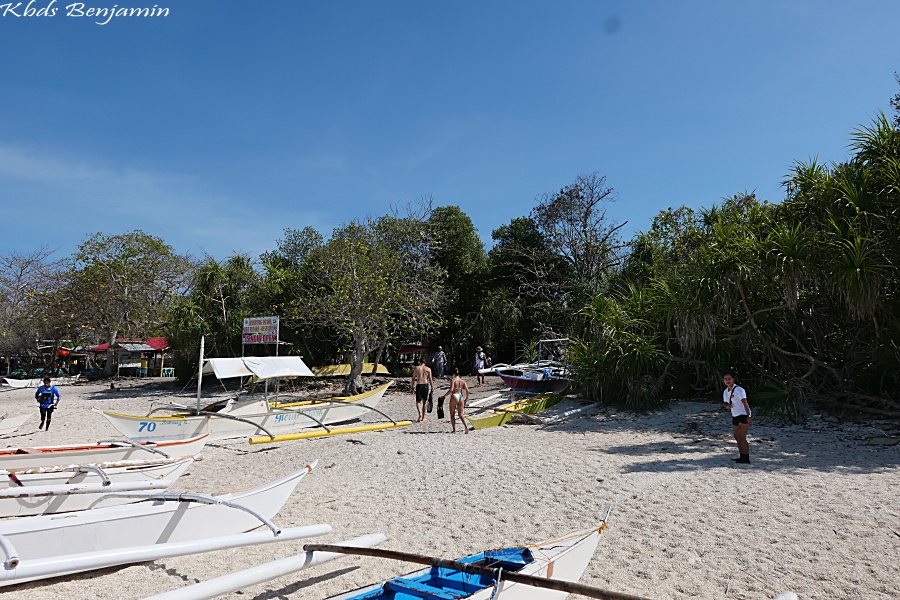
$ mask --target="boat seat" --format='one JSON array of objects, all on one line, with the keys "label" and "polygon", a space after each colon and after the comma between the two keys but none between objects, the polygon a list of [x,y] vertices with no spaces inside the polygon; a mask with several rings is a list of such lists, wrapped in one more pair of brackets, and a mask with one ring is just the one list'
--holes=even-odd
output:
[{"label": "boat seat", "polygon": [[384,590],[411,595],[424,598],[438,598],[446,600],[454,600],[458,598],[464,598],[470,595],[470,592],[464,592],[455,590],[433,587],[421,582],[409,579],[394,579],[386,582],[383,586]]},{"label": "boat seat", "polygon": [[526,565],[531,563],[535,560],[530,550],[526,548],[516,548],[512,549],[490,550],[484,553],[484,566],[491,568],[502,568],[509,571],[519,571]]}]

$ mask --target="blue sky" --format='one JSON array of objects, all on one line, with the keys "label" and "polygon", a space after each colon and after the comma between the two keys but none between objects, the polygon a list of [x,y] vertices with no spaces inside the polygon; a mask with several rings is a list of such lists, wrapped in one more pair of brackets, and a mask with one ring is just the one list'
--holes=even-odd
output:
[{"label": "blue sky", "polygon": [[[163,238],[179,252],[223,258],[236,251],[256,255],[274,247],[284,228],[312,226],[326,234],[348,220],[389,213],[392,208],[430,195],[435,205],[459,205],[489,244],[491,230],[529,212],[539,196],[570,184],[579,173],[600,172],[617,193],[608,213],[628,234],[648,228],[654,215],[670,206],[705,207],[737,192],[752,191],[771,202],[783,199],[781,183],[795,160],[840,161],[847,157],[850,132],[890,108],[888,99],[900,90],[892,74],[900,69],[900,3],[893,1],[828,2],[808,0],[742,3],[722,1],[560,2],[216,0],[155,0],[170,16],[153,18],[118,17],[101,26],[93,18],[66,16],[68,2],[54,3],[55,17],[4,16],[0,11],[0,198],[2,205],[0,253],[31,251],[47,244],[67,255],[91,233],[118,234],[138,228]],[[110,8],[117,2],[98,0],[83,6]],[[155,4],[117,0],[120,8]],[[52,0],[34,0],[34,9],[49,6]]]}]

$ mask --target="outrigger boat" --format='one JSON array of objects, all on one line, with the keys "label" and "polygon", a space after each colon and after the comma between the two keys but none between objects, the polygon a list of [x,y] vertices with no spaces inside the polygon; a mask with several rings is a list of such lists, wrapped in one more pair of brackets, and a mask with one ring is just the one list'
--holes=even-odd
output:
[{"label": "outrigger boat", "polygon": [[543,359],[545,345],[553,344],[568,343],[568,338],[538,340],[538,360],[532,363],[508,364],[497,364],[490,368],[481,370],[482,373],[496,373],[512,392],[527,394],[559,393],[571,384],[571,369],[564,363],[555,360]]},{"label": "outrigger boat", "polygon": [[542,411],[560,402],[562,398],[559,394],[546,394],[494,407],[486,407],[479,413],[472,415],[467,415],[467,418],[476,430],[502,425],[510,422],[517,416],[529,421],[528,416]]},{"label": "outrigger boat", "polygon": [[199,455],[209,437],[207,433],[196,437],[179,441],[137,443],[130,440],[119,440],[103,441],[92,444],[9,448],[0,449],[0,469],[10,471],[46,467],[93,464],[102,466],[106,463],[120,463],[137,460],[195,457]]},{"label": "outrigger boat", "polygon": [[498,365],[492,369],[510,389],[511,391],[524,394],[534,394],[557,393],[563,391],[570,385],[571,381],[566,374],[564,365],[550,361],[542,361],[536,363],[513,365]]},{"label": "outrigger boat", "polygon": [[329,598],[329,600],[406,600],[439,598],[452,599],[487,600],[494,598],[506,600],[539,600],[564,598],[570,591],[578,593],[593,592],[592,597],[609,597],[596,595],[597,589],[577,584],[593,555],[601,533],[606,528],[605,519],[597,528],[576,532],[537,544],[489,550],[461,558],[454,561],[375,549],[351,549],[310,543],[303,548],[308,551],[339,552],[369,556],[376,556],[433,565],[403,576]]},{"label": "outrigger boat", "polygon": [[[210,495],[189,493],[145,492],[122,493],[122,497],[143,500],[138,503],[79,511],[62,516],[44,515],[0,522],[0,556],[4,561],[0,568],[0,586],[112,566],[246,545],[295,539],[330,533],[330,525],[319,525],[281,530],[270,521],[286,502],[302,478],[314,468],[314,464],[274,482],[243,492]],[[256,528],[265,524],[267,531],[238,535]]]},{"label": "outrigger boat", "polygon": [[[6,385],[13,389],[36,388],[43,384],[43,377],[36,378],[20,379],[9,377],[0,377],[0,385]],[[80,378],[80,374],[73,376],[63,376],[55,377],[51,376],[54,386],[75,384]]]},{"label": "outrigger boat", "polygon": [[192,458],[176,460],[154,461],[102,468],[94,465],[78,465],[67,467],[52,467],[14,471],[0,471],[0,517],[52,514],[127,503],[137,500],[114,495],[120,492],[166,489],[178,479],[193,462]]},{"label": "outrigger boat", "polygon": [[[154,441],[183,439],[203,433],[209,433],[211,441],[263,435],[273,438],[278,435],[296,432],[301,429],[354,420],[373,411],[382,415],[376,408],[392,381],[374,389],[358,395],[325,399],[306,399],[299,401],[270,401],[267,397],[259,399],[236,399],[200,408],[198,383],[198,407],[194,409],[183,406],[158,407],[157,410],[179,411],[169,415],[131,415],[107,411],[101,413],[119,432],[132,439],[142,441]],[[262,381],[278,378],[313,375],[300,358],[295,357],[253,357],[222,359],[206,359],[204,369],[208,372],[213,372],[221,379],[246,376],[253,376]]]},{"label": "outrigger boat", "polygon": [[4,414],[0,419],[0,436],[10,434],[14,432],[33,416],[27,414],[25,415],[20,415],[12,417]]}]

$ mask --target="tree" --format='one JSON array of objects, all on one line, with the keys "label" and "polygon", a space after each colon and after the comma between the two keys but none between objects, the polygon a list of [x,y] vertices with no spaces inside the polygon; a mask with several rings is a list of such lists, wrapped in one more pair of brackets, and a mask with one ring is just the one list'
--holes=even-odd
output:
[{"label": "tree", "polygon": [[[107,236],[97,233],[81,244],[73,256],[70,271],[69,299],[74,309],[87,317],[92,327],[112,345],[121,331],[131,335],[147,336],[162,330],[170,302],[184,292],[190,273],[189,258],[175,254],[174,250],[161,239],[137,230],[126,234]],[[112,374],[113,356],[111,349],[107,354],[105,373]]]},{"label": "tree", "polygon": [[739,194],[696,214],[686,210],[662,212],[649,232],[638,235],[612,294],[598,294],[586,311],[587,323],[576,356],[577,371],[591,396],[647,409],[664,400],[664,393],[682,397],[717,387],[721,368],[735,366],[754,393],[754,406],[797,417],[803,404],[811,400],[828,404],[832,409],[900,417],[900,376],[895,366],[900,362],[900,276],[900,244],[896,235],[900,222],[900,131],[883,113],[871,125],[852,132],[853,156],[840,164],[796,163],[785,184],[788,198],[776,205],[758,201],[753,194]]},{"label": "tree", "polygon": [[[894,110],[896,114],[894,118],[894,124],[896,127],[900,127],[900,91],[890,99],[890,103]],[[894,75],[896,80],[899,85],[900,83],[900,76],[895,71]]]},{"label": "tree", "polygon": [[[444,289],[440,303],[443,325],[435,334],[446,345],[451,365],[461,362],[465,353],[463,349],[467,346],[474,346],[473,335],[483,335],[482,308],[484,301],[484,287],[487,262],[483,244],[470,218],[457,206],[445,206],[434,209],[428,218],[427,225],[429,230],[430,248],[434,262],[445,272]],[[490,344],[489,340],[483,337],[479,343]]]},{"label": "tree", "polygon": [[529,217],[519,217],[491,232],[495,244],[488,254],[490,267],[483,311],[487,331],[485,339],[492,340],[499,355],[507,357],[512,363],[522,348],[543,335],[568,330],[566,318],[557,308],[566,302],[564,291],[571,280],[571,269],[566,261],[552,251],[534,220]]},{"label": "tree", "polygon": [[614,200],[614,190],[606,185],[606,177],[593,173],[578,176],[574,183],[551,195],[545,195],[533,210],[531,216],[550,249],[568,263],[579,292],[588,295],[600,290],[612,268],[618,265],[621,259],[620,250],[624,247],[618,236],[618,231],[626,224],[616,224],[607,217],[606,205]]},{"label": "tree", "polygon": [[9,353],[32,353],[36,351],[35,340],[42,337],[42,324],[39,298],[45,293],[51,295],[57,291],[57,275],[59,271],[60,261],[50,259],[56,251],[42,246],[39,250],[24,253],[14,252],[0,257],[0,350]]},{"label": "tree", "polygon": [[[351,348],[351,372],[344,387],[347,394],[358,393],[362,388],[362,368],[366,354],[383,347],[387,340],[425,334],[439,324],[438,301],[441,291],[442,270],[431,262],[428,232],[423,218],[412,215],[404,218],[387,216],[362,222],[352,222],[334,231],[331,238],[320,247],[313,244],[303,263],[290,266],[284,261],[273,275],[279,277],[284,291],[294,298],[280,307],[294,325],[333,332]],[[269,264],[277,266],[278,261],[270,260]],[[314,237],[307,231],[306,238]]]},{"label": "tree", "polygon": [[177,370],[183,380],[187,382],[189,373],[193,373],[199,357],[199,344],[201,336],[205,336],[205,351],[207,355],[223,357],[239,355],[243,321],[245,317],[251,316],[260,303],[259,289],[261,277],[249,256],[236,254],[220,262],[208,256],[194,271],[186,294],[174,298],[169,308],[166,329],[170,343],[174,350]]}]

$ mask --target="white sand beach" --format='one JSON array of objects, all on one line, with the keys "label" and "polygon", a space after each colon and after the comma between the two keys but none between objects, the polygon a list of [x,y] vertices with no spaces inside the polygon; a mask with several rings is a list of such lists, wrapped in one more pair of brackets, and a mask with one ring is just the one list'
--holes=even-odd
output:
[{"label": "white sand beach", "polygon": [[[332,542],[381,531],[389,540],[381,547],[452,558],[493,547],[539,541],[595,524],[605,504],[613,505],[611,520],[581,583],[651,598],[768,599],[789,590],[802,598],[896,599],[900,582],[900,445],[878,445],[872,438],[900,435],[898,424],[848,422],[812,414],[803,425],[782,426],[757,415],[750,430],[752,465],[735,465],[730,459],[737,454],[728,416],[715,402],[677,402],[667,411],[640,417],[612,410],[591,410],[556,425],[511,425],[452,435],[448,421],[430,413],[425,421],[405,428],[259,446],[240,440],[213,443],[172,489],[209,492],[250,487],[279,477],[318,458],[318,468],[304,480],[275,521],[283,527],[328,522],[335,532],[309,541]],[[2,588],[3,595],[38,600],[138,599],[302,551],[303,540],[171,559]],[[39,431],[33,390],[0,391],[0,414],[34,413],[34,419],[0,441],[3,446],[27,446],[96,441],[120,436],[93,408],[145,414],[154,398],[192,402],[192,389],[179,393],[167,383],[109,391],[107,386],[89,384],[60,387],[63,398],[49,432]],[[321,598],[415,569],[413,565],[372,558],[348,557],[227,596],[255,600]],[[415,420],[415,403],[405,387],[386,396],[380,407],[394,418]],[[472,389],[476,399],[500,387],[492,377],[487,386]],[[574,400],[562,404],[560,410],[582,405]]]}]

